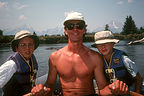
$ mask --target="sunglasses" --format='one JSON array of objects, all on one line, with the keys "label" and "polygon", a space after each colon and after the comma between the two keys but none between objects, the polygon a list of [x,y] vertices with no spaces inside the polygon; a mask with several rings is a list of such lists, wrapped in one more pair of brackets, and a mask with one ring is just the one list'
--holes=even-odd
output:
[{"label": "sunglasses", "polygon": [[68,23],[68,21],[65,25],[66,29],[67,27],[69,31],[70,30],[74,29],[74,26],[76,26],[76,28],[81,30],[85,27],[85,23],[84,22],[74,23]]}]

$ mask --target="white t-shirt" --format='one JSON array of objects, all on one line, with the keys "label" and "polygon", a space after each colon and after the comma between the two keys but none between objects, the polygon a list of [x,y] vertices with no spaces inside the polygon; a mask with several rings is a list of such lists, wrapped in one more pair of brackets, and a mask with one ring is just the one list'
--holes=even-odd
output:
[{"label": "white t-shirt", "polygon": [[0,66],[0,88],[3,88],[4,86],[11,78],[16,71],[17,67],[14,61],[12,60],[10,60],[6,62]]},{"label": "white t-shirt", "polygon": [[138,72],[135,62],[134,62],[127,57],[129,56],[124,56],[123,54],[123,61],[125,66],[130,74],[134,77],[136,77],[136,75]]}]

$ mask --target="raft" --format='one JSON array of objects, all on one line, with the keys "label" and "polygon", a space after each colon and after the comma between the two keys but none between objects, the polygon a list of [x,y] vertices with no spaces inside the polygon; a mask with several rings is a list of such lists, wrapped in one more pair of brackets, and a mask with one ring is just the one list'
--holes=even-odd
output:
[{"label": "raft", "polygon": [[[36,80],[36,84],[40,84],[38,83],[44,84],[46,82],[47,78],[47,74],[46,74],[42,76],[37,78]],[[59,78],[58,78],[56,83],[56,87],[55,92],[59,93],[61,89],[59,81]],[[98,89],[95,78],[93,81],[96,94],[98,94]],[[141,92],[144,96],[144,79],[143,81],[143,85],[142,86]]]}]

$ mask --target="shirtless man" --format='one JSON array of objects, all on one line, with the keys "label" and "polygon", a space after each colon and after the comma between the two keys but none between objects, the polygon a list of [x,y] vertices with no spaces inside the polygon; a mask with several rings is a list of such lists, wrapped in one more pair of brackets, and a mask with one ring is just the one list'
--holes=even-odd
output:
[{"label": "shirtless man", "polygon": [[[81,13],[75,12],[69,13],[65,20],[64,23],[65,34],[67,35],[68,39],[68,45],[61,49],[51,54],[49,60],[49,68],[48,77],[45,86],[47,87],[48,91],[43,91],[44,86],[41,84],[37,85],[32,89],[31,93],[36,96],[42,96],[46,95],[47,96],[51,96],[55,86],[57,76],[57,72],[58,73],[62,90],[62,95],[67,96],[94,96],[95,92],[93,84],[93,76],[96,79],[100,95],[104,95],[119,94],[124,94],[127,92],[128,88],[123,82],[118,80],[115,82],[109,85],[107,84],[103,71],[103,61],[101,56],[99,53],[92,50],[88,48],[82,44],[83,40],[83,36],[86,32],[86,25],[83,17]],[[48,88],[50,88],[50,92],[49,90]]]}]

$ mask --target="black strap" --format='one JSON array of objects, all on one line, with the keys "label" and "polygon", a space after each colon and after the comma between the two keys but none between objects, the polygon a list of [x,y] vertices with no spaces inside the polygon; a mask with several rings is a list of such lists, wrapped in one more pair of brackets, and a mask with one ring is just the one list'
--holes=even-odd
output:
[{"label": "black strap", "polygon": [[34,72],[27,72],[23,73],[19,72],[14,73],[17,75],[27,75],[34,74]]},{"label": "black strap", "polygon": [[116,71],[123,70],[126,68],[124,66],[120,66],[122,67],[112,68]]}]

